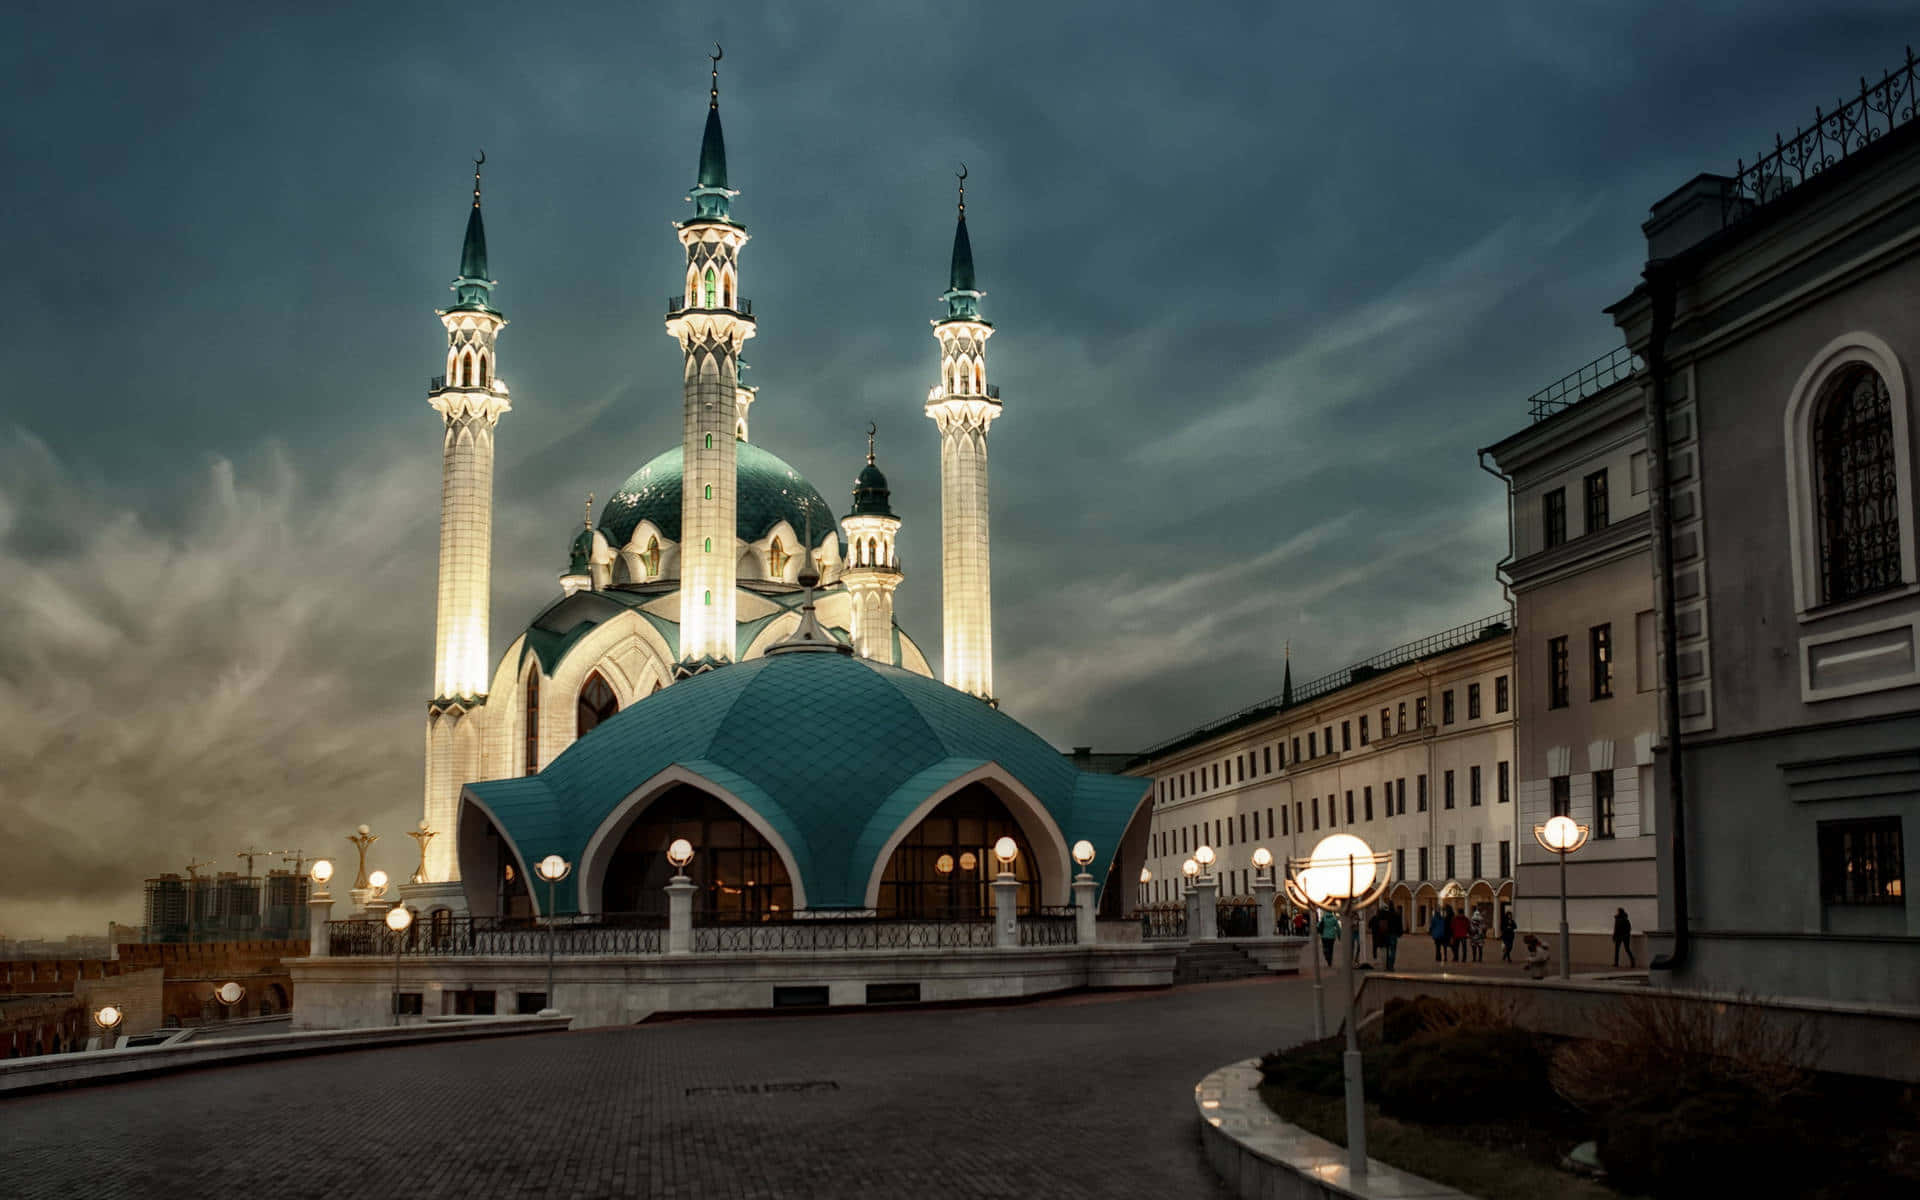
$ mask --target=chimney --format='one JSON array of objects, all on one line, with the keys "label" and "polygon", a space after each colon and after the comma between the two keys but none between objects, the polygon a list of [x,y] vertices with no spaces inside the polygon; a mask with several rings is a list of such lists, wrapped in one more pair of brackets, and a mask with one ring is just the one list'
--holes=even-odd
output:
[{"label": "chimney", "polygon": [[1738,193],[1733,177],[1703,173],[1654,204],[1648,221],[1643,224],[1649,261],[1672,258],[1741,219],[1753,209],[1753,203]]}]

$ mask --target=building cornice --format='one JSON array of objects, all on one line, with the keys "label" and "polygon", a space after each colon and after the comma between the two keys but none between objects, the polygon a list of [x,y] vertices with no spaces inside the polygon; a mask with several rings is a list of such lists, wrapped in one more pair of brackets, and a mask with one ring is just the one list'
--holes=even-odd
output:
[{"label": "building cornice", "polygon": [[1508,576],[1516,592],[1535,587],[1630,556],[1651,550],[1651,511],[1643,511],[1613,523],[1598,532],[1587,534],[1551,549],[1513,561],[1507,567]]}]

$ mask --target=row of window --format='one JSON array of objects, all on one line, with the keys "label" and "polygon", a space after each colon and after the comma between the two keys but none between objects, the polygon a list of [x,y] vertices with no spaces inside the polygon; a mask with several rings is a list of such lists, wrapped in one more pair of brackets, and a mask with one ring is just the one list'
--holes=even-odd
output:
[{"label": "row of window", "polygon": [[[1604,468],[1584,476],[1583,489],[1585,523],[1584,532],[1590,534],[1605,528],[1609,523],[1608,471]],[[1550,549],[1565,543],[1568,539],[1566,488],[1560,487],[1542,493],[1544,548]]]},{"label": "row of window", "polygon": [[[1155,854],[1161,857],[1187,854],[1203,844],[1219,847],[1249,840],[1249,819],[1251,823],[1251,839],[1262,838],[1261,809],[1211,820],[1211,841],[1207,821],[1162,829],[1155,834]],[[1265,837],[1276,837],[1275,816],[1278,812],[1277,836],[1286,837],[1322,828],[1320,797],[1307,800],[1296,800],[1290,808],[1286,804],[1265,808]],[[1375,788],[1368,784],[1357,791],[1348,788],[1344,794],[1345,824],[1350,825],[1376,819]],[[1407,813],[1407,778],[1386,781],[1381,788],[1381,816],[1391,817]],[[1467,806],[1476,808],[1484,803],[1482,766],[1475,764],[1468,768]],[[1510,762],[1496,763],[1496,803],[1509,803],[1512,799]],[[1457,808],[1456,770],[1443,771],[1443,807],[1449,810]],[[1342,807],[1338,793],[1325,796],[1325,819],[1328,829],[1339,827]],[[1429,810],[1428,776],[1415,775],[1417,813]]]},{"label": "row of window", "polygon": [[[1395,880],[1410,882],[1431,881],[1429,848],[1421,845],[1416,851],[1417,875],[1407,874],[1408,858],[1406,848],[1396,849]],[[1253,876],[1250,869],[1229,869],[1222,872],[1225,895],[1250,895]],[[1152,899],[1166,901],[1179,899],[1182,879],[1170,872],[1163,873],[1151,883]],[[1484,843],[1477,841],[1469,844],[1469,879],[1486,879]],[[1506,839],[1497,842],[1497,871],[1492,878],[1505,879],[1512,877],[1512,843]],[[1444,872],[1439,879],[1460,879],[1456,845],[1448,845],[1443,848]]]},{"label": "row of window", "polygon": [[[1614,693],[1614,646],[1610,623],[1590,627],[1589,646],[1591,700],[1610,699]],[[1570,704],[1570,653],[1568,636],[1549,639],[1547,673],[1549,708],[1564,708]]]},{"label": "row of window", "polygon": [[[616,694],[597,671],[590,675],[579,694],[576,703],[576,740],[616,714],[620,707]],[[523,745],[524,775],[531,776],[537,774],[540,768],[538,752],[538,733],[540,726],[540,677],[537,671],[529,674],[526,682]]]},{"label": "row of window", "polygon": [[[1610,839],[1615,836],[1616,814],[1614,790],[1614,776],[1612,771],[1602,771],[1591,774],[1593,793],[1594,817],[1591,836],[1601,839]],[[1553,776],[1550,781],[1550,816],[1571,816],[1571,776]]]},{"label": "row of window", "polygon": [[[1334,725],[1330,723],[1321,730],[1291,737],[1292,758],[1288,758],[1288,743],[1284,740],[1171,776],[1157,781],[1157,801],[1163,804],[1285,770],[1290,760],[1294,765],[1335,752]],[[1402,700],[1397,707],[1399,733],[1427,726],[1429,711],[1426,697],[1414,700],[1414,725],[1407,725],[1408,703]],[[1496,715],[1508,712],[1511,704],[1509,677],[1505,674],[1495,677],[1493,702]],[[1466,719],[1475,720],[1482,716],[1482,687],[1478,682],[1465,685]],[[1351,751],[1354,745],[1355,719],[1344,719],[1339,722],[1339,751]],[[1442,692],[1442,725],[1456,724],[1455,688]],[[1379,711],[1380,737],[1393,737],[1395,709],[1384,705]],[[1358,744],[1366,747],[1373,739],[1369,714],[1357,717]]]}]

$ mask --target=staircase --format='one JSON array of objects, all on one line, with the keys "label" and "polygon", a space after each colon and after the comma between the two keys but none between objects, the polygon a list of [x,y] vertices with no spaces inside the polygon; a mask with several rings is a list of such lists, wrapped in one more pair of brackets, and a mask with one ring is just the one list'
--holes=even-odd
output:
[{"label": "staircase", "polygon": [[1191,942],[1179,952],[1176,958],[1172,982],[1177,985],[1249,978],[1267,974],[1266,970],[1247,956],[1240,948],[1225,941]]}]

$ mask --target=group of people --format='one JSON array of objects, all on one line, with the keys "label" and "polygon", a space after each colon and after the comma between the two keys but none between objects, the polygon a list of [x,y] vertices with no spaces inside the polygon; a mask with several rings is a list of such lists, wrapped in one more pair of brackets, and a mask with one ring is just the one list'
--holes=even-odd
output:
[{"label": "group of people", "polygon": [[[1483,909],[1469,913],[1444,904],[1430,919],[1426,930],[1434,945],[1436,962],[1484,962],[1485,942],[1492,927]],[[1395,969],[1398,943],[1407,930],[1400,910],[1390,905],[1381,905],[1366,922],[1371,957],[1390,971]],[[1629,966],[1637,965],[1631,943],[1632,928],[1626,911],[1618,909],[1613,922],[1614,964],[1617,968],[1622,951],[1627,955]],[[1315,932],[1319,937],[1325,962],[1331,967],[1340,933],[1340,919],[1330,911],[1323,911]],[[1543,977],[1550,953],[1546,940],[1529,934],[1526,939],[1526,965],[1535,978]],[[1502,947],[1501,961],[1511,963],[1519,927],[1509,907],[1498,919],[1497,935]],[[1310,928],[1307,913],[1294,911],[1286,927],[1295,936],[1307,936]],[[1355,964],[1361,963],[1360,922],[1354,922],[1350,931],[1350,953]]]}]

